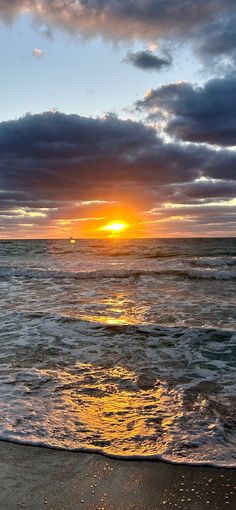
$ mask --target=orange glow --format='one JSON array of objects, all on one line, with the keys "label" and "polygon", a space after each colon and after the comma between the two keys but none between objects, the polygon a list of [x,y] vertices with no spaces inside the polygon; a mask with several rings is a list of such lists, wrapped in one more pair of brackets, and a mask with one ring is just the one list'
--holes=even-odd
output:
[{"label": "orange glow", "polygon": [[103,231],[107,231],[111,233],[111,235],[118,235],[128,229],[129,225],[129,224],[123,221],[113,221],[109,223],[108,224],[101,227],[97,230]]},{"label": "orange glow", "polygon": [[[145,211],[140,211],[140,206],[130,200],[126,202],[124,198],[106,203],[95,201],[88,201],[81,206],[75,203],[67,209],[66,206],[62,211],[56,210],[49,214],[45,209],[39,211],[48,213],[48,220],[42,224],[37,224],[37,220],[33,219],[20,220],[19,225],[21,228],[21,238],[33,238],[66,239],[71,247],[75,247],[78,243],[78,239],[107,239],[114,241],[119,239],[140,238],[150,236],[152,224],[145,224],[144,220],[151,221],[150,213],[147,215]],[[0,238],[4,238],[4,233],[0,229]],[[146,208],[145,203],[142,208]]]}]

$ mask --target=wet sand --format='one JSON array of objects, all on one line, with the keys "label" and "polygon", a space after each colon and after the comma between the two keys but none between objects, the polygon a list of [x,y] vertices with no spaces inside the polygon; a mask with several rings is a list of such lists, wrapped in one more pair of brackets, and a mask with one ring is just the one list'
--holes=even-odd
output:
[{"label": "wet sand", "polygon": [[113,460],[99,455],[73,452],[68,452],[36,447],[18,445],[6,442],[0,442],[0,510],[15,510],[23,508],[27,510],[155,510],[163,509],[200,510],[234,510],[236,506],[236,470],[206,467],[174,465],[158,462]]}]

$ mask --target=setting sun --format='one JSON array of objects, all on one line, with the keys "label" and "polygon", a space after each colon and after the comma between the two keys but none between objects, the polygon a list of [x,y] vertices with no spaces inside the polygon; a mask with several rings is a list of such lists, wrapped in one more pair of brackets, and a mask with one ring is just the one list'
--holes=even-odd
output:
[{"label": "setting sun", "polygon": [[125,222],[121,221],[113,221],[99,228],[99,230],[103,231],[107,231],[111,233],[111,235],[114,235],[119,234],[126,230],[129,226],[129,224]]}]

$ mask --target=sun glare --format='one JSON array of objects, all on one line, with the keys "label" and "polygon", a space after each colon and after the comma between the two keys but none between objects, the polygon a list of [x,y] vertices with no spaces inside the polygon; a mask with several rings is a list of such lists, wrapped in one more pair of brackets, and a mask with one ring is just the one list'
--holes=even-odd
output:
[{"label": "sun glare", "polygon": [[111,235],[117,235],[125,231],[129,226],[129,224],[125,222],[121,221],[113,221],[99,228],[100,231],[105,231],[110,232]]}]

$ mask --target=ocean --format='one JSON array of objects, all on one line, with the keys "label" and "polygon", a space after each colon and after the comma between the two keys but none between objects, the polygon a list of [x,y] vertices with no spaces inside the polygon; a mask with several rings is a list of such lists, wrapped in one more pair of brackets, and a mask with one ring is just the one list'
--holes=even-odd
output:
[{"label": "ocean", "polygon": [[0,439],[16,442],[72,450],[100,452],[114,457],[160,459],[175,463],[202,464],[231,467],[236,464],[236,239],[126,239],[112,238],[105,240],[78,240],[74,245],[67,240],[27,240],[0,241],[0,313],[1,317],[0,340]]}]

